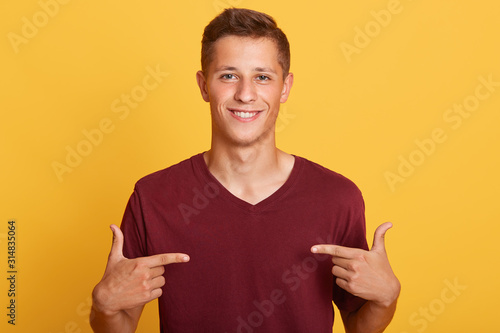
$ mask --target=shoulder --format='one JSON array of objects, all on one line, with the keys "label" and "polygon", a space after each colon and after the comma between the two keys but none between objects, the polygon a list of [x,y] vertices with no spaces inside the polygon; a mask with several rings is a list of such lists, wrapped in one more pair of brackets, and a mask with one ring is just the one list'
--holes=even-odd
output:
[{"label": "shoulder", "polygon": [[192,179],[196,162],[196,160],[200,157],[201,153],[192,156],[186,159],[168,167],[149,174],[139,179],[135,185],[135,190],[144,190],[158,188],[164,188],[164,186],[170,186],[177,183],[181,184]]},{"label": "shoulder", "polygon": [[301,175],[302,180],[310,184],[317,190],[325,189],[330,193],[336,193],[341,195],[344,197],[354,197],[361,198],[362,196],[361,192],[357,185],[351,180],[343,175],[317,163],[311,161],[303,157],[296,156],[300,162],[301,166],[300,177]]}]

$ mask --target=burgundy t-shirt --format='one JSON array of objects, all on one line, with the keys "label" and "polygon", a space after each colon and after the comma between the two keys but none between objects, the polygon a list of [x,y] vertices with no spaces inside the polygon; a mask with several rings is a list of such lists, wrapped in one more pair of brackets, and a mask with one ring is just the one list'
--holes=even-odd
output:
[{"label": "burgundy t-shirt", "polygon": [[364,205],[361,193],[350,180],[317,164],[297,156],[291,174],[285,183],[273,194],[255,205],[246,202],[231,194],[208,170],[201,153],[166,169],[151,174],[138,181],[126,208],[121,227],[124,233],[124,255],[129,258],[176,252],[188,253],[191,258],[189,262],[165,266],[165,284],[159,303],[161,332],[209,332],[226,333],[275,332],[332,333],[333,317],[332,299],[340,309],[350,311],[358,308],[365,302],[335,285],[330,256],[311,254],[310,249],[313,244],[326,243],[368,249],[365,234]]}]

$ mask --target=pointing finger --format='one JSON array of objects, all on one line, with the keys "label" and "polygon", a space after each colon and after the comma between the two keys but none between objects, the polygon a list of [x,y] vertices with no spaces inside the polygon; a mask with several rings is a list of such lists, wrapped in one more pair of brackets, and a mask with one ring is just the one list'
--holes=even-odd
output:
[{"label": "pointing finger", "polygon": [[381,251],[385,252],[385,235],[388,229],[389,230],[393,226],[391,222],[386,222],[377,227],[376,232],[375,230],[373,244],[371,251]]},{"label": "pointing finger", "polygon": [[187,262],[191,259],[190,258],[187,254],[181,253],[162,253],[164,254],[160,254],[147,257],[144,258],[147,266],[152,267],[161,266],[170,264],[175,263],[183,263]]},{"label": "pointing finger", "polygon": [[360,254],[364,253],[364,251],[360,249],[328,244],[320,244],[314,245],[311,249],[311,253],[322,254],[328,254],[332,256],[337,257],[349,259],[354,257]]}]

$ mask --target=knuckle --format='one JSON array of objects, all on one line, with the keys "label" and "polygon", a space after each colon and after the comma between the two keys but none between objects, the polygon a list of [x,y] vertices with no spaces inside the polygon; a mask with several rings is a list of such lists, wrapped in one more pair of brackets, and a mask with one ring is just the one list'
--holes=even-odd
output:
[{"label": "knuckle", "polygon": [[145,281],[149,280],[151,277],[151,273],[149,271],[145,271],[141,273],[141,279]]},{"label": "knuckle", "polygon": [[359,254],[355,256],[355,259],[360,262],[365,262],[366,260],[365,255],[363,254]]},{"label": "knuckle", "polygon": [[149,292],[151,288],[149,281],[145,280],[143,280],[141,284],[141,289],[146,292]]},{"label": "knuckle", "polygon": [[169,263],[169,257],[167,255],[163,255],[160,257],[160,261],[162,265],[165,265]]},{"label": "knuckle", "polygon": [[346,287],[347,285],[348,290],[353,291],[351,290],[356,290],[357,283],[356,280],[351,278],[352,279],[349,279],[346,283]]},{"label": "knuckle", "polygon": [[359,285],[360,280],[360,276],[357,272],[350,277],[348,282],[351,284],[351,288],[355,288],[358,284]]},{"label": "knuckle", "polygon": [[136,271],[142,270],[144,268],[144,264],[142,263],[143,262],[138,260],[133,262],[133,270]]},{"label": "knuckle", "polygon": [[354,272],[358,270],[359,266],[356,262],[351,262],[347,264],[347,267],[349,271],[354,271]]}]

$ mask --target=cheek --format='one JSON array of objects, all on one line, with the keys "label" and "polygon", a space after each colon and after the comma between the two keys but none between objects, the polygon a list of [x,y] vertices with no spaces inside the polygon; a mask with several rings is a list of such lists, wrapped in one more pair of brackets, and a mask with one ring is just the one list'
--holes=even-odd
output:
[{"label": "cheek", "polygon": [[212,113],[216,113],[218,114],[222,113],[225,108],[229,103],[229,98],[228,94],[223,92],[224,91],[217,90],[216,92],[212,92],[209,96],[210,100],[210,108],[212,112]]},{"label": "cheek", "polygon": [[210,92],[214,95],[227,95],[232,86],[232,85],[227,83],[223,83],[217,80],[215,80],[211,82],[210,88]]},{"label": "cheek", "polygon": [[281,93],[282,91],[279,86],[273,86],[266,89],[263,92],[262,90],[262,95],[266,97],[267,100],[272,101],[279,101],[281,97]]},{"label": "cheek", "polygon": [[271,91],[268,91],[264,96],[263,94],[264,99],[269,106],[270,107],[274,108],[279,109],[281,96],[281,91],[275,90]]}]

